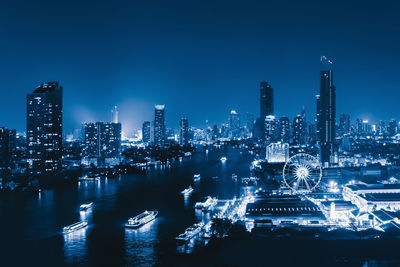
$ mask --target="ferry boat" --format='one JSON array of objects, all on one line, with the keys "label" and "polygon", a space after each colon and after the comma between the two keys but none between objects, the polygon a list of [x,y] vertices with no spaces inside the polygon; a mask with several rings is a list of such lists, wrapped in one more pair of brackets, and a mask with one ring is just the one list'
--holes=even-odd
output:
[{"label": "ferry boat", "polygon": [[92,208],[93,202],[89,202],[91,203],[88,203],[80,205],[80,211],[84,211],[90,208],[91,206]]},{"label": "ferry boat", "polygon": [[181,192],[182,194],[187,195],[191,193],[191,191],[192,193],[194,189],[190,186],[189,187],[185,189],[182,191]]},{"label": "ferry boat", "polygon": [[64,227],[63,228],[63,232],[64,234],[68,234],[70,233],[86,227],[88,224],[87,222],[81,221],[76,223],[75,223],[71,225]]},{"label": "ferry boat", "polygon": [[223,162],[224,162],[228,159],[226,157],[222,157],[219,159]]},{"label": "ferry boat", "polygon": [[201,232],[204,226],[204,223],[202,222],[198,223],[197,223],[187,228],[183,233],[176,237],[177,242],[181,242],[185,243]]},{"label": "ferry boat", "polygon": [[158,214],[158,211],[147,211],[147,210],[142,213],[136,216],[137,217],[130,218],[126,224],[125,223],[125,227],[130,228],[138,228],[146,224],[155,219]]},{"label": "ferry boat", "polygon": [[199,181],[201,178],[200,174],[194,174],[193,179],[195,181]]}]

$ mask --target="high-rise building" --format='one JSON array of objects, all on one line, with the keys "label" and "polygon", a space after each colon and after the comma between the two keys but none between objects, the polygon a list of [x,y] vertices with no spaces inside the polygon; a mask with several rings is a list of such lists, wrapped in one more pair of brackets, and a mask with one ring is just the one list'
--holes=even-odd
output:
[{"label": "high-rise building", "polygon": [[270,115],[274,115],[274,99],[273,88],[265,81],[261,81],[260,84],[260,117],[262,121],[264,121],[266,116]]},{"label": "high-rise building", "polygon": [[188,119],[186,118],[181,118],[180,123],[180,129],[179,142],[181,146],[187,145],[189,142],[189,128]]},{"label": "high-rise building", "polygon": [[304,116],[302,115],[298,115],[294,118],[293,122],[292,127],[293,125],[293,144],[298,145],[302,145],[306,144],[306,124],[304,120]]},{"label": "high-rise building", "polygon": [[155,105],[155,110],[154,129],[154,144],[157,146],[163,146],[165,142],[165,105]]},{"label": "high-rise building", "polygon": [[380,135],[385,135],[387,134],[386,125],[386,121],[382,120],[379,121],[378,131]]},{"label": "high-rise building", "polygon": [[265,124],[264,122],[265,130],[265,138],[266,144],[269,144],[276,141],[277,140],[278,132],[277,122],[276,121],[275,116],[271,115],[269,115],[265,117]]},{"label": "high-rise building", "polygon": [[84,123],[84,144],[83,155],[88,158],[95,158],[101,160],[109,158],[119,158],[121,150],[121,123],[111,123],[98,122],[94,123]]},{"label": "high-rise building", "polygon": [[11,156],[10,147],[10,134],[8,129],[4,127],[0,127],[0,170],[8,167],[10,162],[10,154]]},{"label": "high-rise building", "polygon": [[118,123],[118,107],[116,106],[115,105],[111,111],[112,118],[112,122],[114,123]]},{"label": "high-rise building", "polygon": [[240,136],[240,114],[238,113],[234,110],[232,110],[230,114],[229,121],[229,125],[230,133],[232,138],[239,138]]},{"label": "high-rise building", "polygon": [[44,83],[37,87],[32,93],[27,95],[27,153],[30,173],[35,174],[47,174],[56,172],[61,169],[62,163],[62,97],[63,89],[58,82]]},{"label": "high-rise building", "polygon": [[319,113],[320,115],[318,125],[319,131],[320,129],[319,135],[321,150],[321,162],[325,164],[334,163],[335,147],[336,107],[336,89],[333,83],[332,62],[322,55],[321,61],[323,68],[320,72],[320,90],[319,107]]},{"label": "high-rise building", "polygon": [[142,139],[143,143],[149,144],[151,140],[151,125],[150,121],[144,121],[142,127]]},{"label": "high-rise building", "polygon": [[391,119],[388,126],[388,132],[389,136],[393,136],[397,134],[397,121],[395,119]]},{"label": "high-rise building", "polygon": [[289,143],[290,139],[290,123],[289,118],[284,116],[279,119],[278,132],[279,130],[279,140],[285,142],[285,143]]},{"label": "high-rise building", "polygon": [[247,113],[246,116],[246,126],[247,132],[250,136],[248,137],[252,137],[251,136],[253,132],[254,124],[254,115],[252,114]]},{"label": "high-rise building", "polygon": [[320,122],[321,118],[321,111],[322,113],[321,106],[320,95],[316,95],[316,120],[315,118],[316,132],[317,140],[320,144],[321,140],[321,129],[322,127]]},{"label": "high-rise building", "polygon": [[340,115],[339,128],[339,135],[342,136],[350,133],[350,115],[348,114],[342,114]]}]

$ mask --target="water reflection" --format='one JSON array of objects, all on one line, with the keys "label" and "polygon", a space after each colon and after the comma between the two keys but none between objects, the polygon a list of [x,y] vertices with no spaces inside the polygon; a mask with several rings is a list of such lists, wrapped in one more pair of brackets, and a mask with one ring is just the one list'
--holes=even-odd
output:
[{"label": "water reflection", "polygon": [[68,234],[64,234],[64,252],[65,262],[68,264],[75,264],[82,263],[86,257],[87,253],[86,239],[87,235],[87,227],[75,231]]},{"label": "water reflection", "polygon": [[154,247],[158,241],[157,232],[159,218],[148,223],[137,229],[125,228],[125,238],[126,260],[128,265],[134,266],[141,265],[145,266],[154,264],[156,257],[155,258]]}]

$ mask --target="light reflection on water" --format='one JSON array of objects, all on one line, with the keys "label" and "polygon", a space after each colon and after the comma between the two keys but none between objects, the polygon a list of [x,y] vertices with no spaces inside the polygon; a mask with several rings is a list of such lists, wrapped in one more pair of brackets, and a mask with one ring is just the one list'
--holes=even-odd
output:
[{"label": "light reflection on water", "polygon": [[68,264],[76,264],[80,262],[82,262],[82,260],[86,258],[87,252],[86,240],[87,234],[87,227],[75,231],[68,234],[64,234],[64,252],[65,262]]},{"label": "light reflection on water", "polygon": [[143,265],[141,266],[152,265],[156,260],[154,251],[154,247],[158,241],[157,232],[159,218],[156,219],[148,223],[137,229],[125,228],[125,239],[126,261],[128,265],[132,266]]}]

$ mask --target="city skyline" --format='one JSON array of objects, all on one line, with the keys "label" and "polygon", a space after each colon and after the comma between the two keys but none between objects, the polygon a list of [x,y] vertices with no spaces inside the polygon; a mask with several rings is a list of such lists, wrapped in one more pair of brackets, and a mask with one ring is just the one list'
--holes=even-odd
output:
[{"label": "city skyline", "polygon": [[[110,109],[116,105],[120,107],[120,120],[127,132],[140,129],[143,121],[152,119],[153,113],[152,106],[158,103],[166,105],[166,123],[172,127],[178,128],[181,116],[189,117],[192,125],[204,126],[206,120],[218,124],[227,120],[230,110],[257,115],[259,111],[255,104],[258,100],[260,80],[268,81],[275,90],[275,112],[277,116],[286,116],[293,118],[304,105],[311,119],[314,115],[314,97],[318,92],[319,56],[324,55],[333,60],[338,101],[336,114],[349,113],[352,119],[357,117],[376,122],[380,119],[388,120],[400,117],[396,108],[397,88],[398,81],[395,62],[400,58],[396,50],[400,41],[395,31],[394,12],[399,4],[393,1],[378,7],[368,2],[361,6],[355,3],[346,3],[346,9],[327,3],[314,3],[312,10],[299,3],[291,4],[300,11],[279,12],[286,8],[281,4],[253,4],[256,8],[246,8],[237,3],[215,13],[205,7],[187,3],[180,6],[180,12],[173,12],[164,5],[150,8],[145,3],[134,8],[131,4],[114,6],[110,11],[102,2],[90,15],[90,20],[80,11],[72,12],[74,4],[55,4],[41,5],[40,9],[27,2],[25,9],[16,14],[11,11],[14,4],[4,6],[1,22],[13,25],[9,31],[2,32],[5,42],[1,43],[0,52],[3,59],[0,74],[3,88],[0,97],[10,100],[2,102],[0,112],[15,114],[1,119],[0,124],[24,132],[24,96],[42,82],[59,81],[64,87],[64,128],[67,132],[80,127],[81,122],[108,121]],[[21,35],[30,39],[30,47],[21,47]],[[164,30],[169,34],[161,34],[156,37],[145,33],[154,30],[158,33]],[[101,21],[104,28],[97,28],[91,23]],[[157,20],[151,21],[154,12],[159,15]],[[71,19],[67,26],[63,21],[66,17]],[[29,23],[19,24],[22,17]],[[46,23],[50,15],[53,23]],[[224,7],[220,2],[214,7]],[[194,16],[195,12],[200,12],[201,16]],[[323,10],[332,10],[329,15]],[[299,20],[300,15],[308,19]],[[51,36],[52,42],[45,41]],[[87,2],[82,7],[90,7]]]}]

